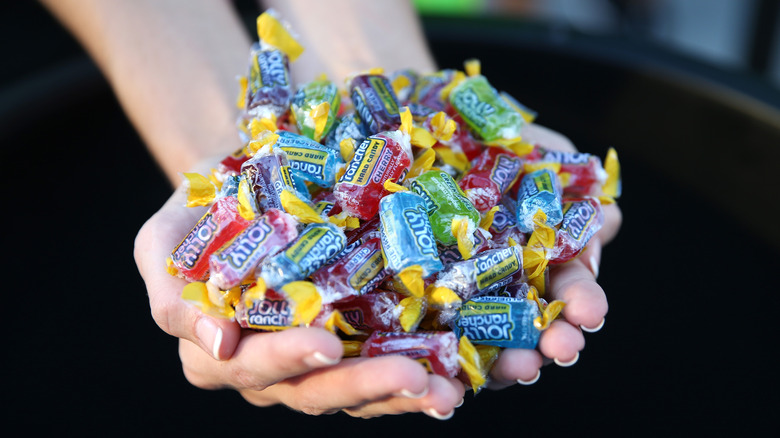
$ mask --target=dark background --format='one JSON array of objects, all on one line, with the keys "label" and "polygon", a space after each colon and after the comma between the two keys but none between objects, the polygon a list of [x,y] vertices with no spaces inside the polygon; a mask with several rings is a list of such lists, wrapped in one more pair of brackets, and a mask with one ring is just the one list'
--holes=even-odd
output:
[{"label": "dark background", "polygon": [[133,239],[140,226],[166,199],[171,189],[120,110],[106,82],[70,36],[35,3],[6,2],[0,20],[4,65],[0,72],[0,147],[6,208],[3,215],[5,363],[4,422],[30,432],[90,436],[264,436],[350,436],[366,434],[378,436],[457,436],[513,433],[522,436],[680,435],[690,432],[713,435],[758,433],[773,425],[778,406],[776,307],[780,244],[777,195],[780,154],[780,93],[754,73],[724,71],[631,39],[595,37],[550,28],[542,23],[427,16],[425,27],[440,67],[461,68],[465,58],[478,57],[490,82],[539,112],[538,122],[568,135],[580,149],[603,157],[609,145],[617,148],[623,168],[623,197],[619,200],[626,220],[617,239],[604,250],[600,281],[609,296],[610,309],[603,331],[586,335],[587,346],[573,368],[545,367],[537,384],[469,395],[451,420],[442,423],[419,414],[358,421],[343,414],[312,418],[281,407],[255,409],[232,391],[203,391],[190,386],[181,373],[175,340],[158,329],[150,315],[146,293],[132,257]]}]

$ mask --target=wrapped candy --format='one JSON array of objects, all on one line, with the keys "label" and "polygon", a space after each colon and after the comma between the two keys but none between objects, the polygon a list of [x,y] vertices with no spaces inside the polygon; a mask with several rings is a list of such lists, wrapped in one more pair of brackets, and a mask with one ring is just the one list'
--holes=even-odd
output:
[{"label": "wrapped candy", "polygon": [[379,213],[381,225],[381,234],[383,255],[385,260],[385,266],[391,275],[395,275],[414,265],[419,265],[422,269],[422,277],[425,278],[441,270],[443,266],[438,256],[438,250],[428,216],[428,209],[424,199],[417,194],[407,191],[401,191],[382,198]]},{"label": "wrapped candy", "polygon": [[317,288],[309,282],[303,281],[296,281],[287,284],[275,290],[265,288],[262,283],[253,283],[244,288],[235,306],[235,318],[241,327],[255,330],[268,331],[275,331],[282,330],[297,326],[307,326],[313,324],[320,317],[318,322],[325,323],[328,318],[322,312],[331,313],[328,309],[323,308],[322,301]]},{"label": "wrapped candy", "polygon": [[341,152],[341,142],[347,139],[353,139],[356,144],[360,144],[367,136],[365,125],[357,115],[353,113],[348,113],[337,119],[332,129],[327,135],[325,139],[325,145],[333,150]]},{"label": "wrapped candy", "polygon": [[439,273],[435,285],[448,288],[454,292],[463,300],[467,300],[474,296],[480,296],[496,290],[521,278],[523,274],[523,258],[522,249],[518,246],[512,246],[505,248],[499,248],[482,252],[473,258],[469,260],[452,263]]},{"label": "wrapped candy", "polygon": [[595,195],[607,179],[607,173],[603,168],[600,160],[597,156],[585,153],[567,152],[553,150],[546,151],[541,161],[546,162],[556,163],[560,165],[560,171],[558,172],[565,184],[562,184],[563,191],[563,195],[569,197]]},{"label": "wrapped candy", "polygon": [[288,299],[285,295],[269,289],[260,299],[250,300],[243,299],[239,300],[236,306],[236,314],[235,318],[241,327],[257,330],[268,331],[273,331],[285,329],[293,326],[293,307]]},{"label": "wrapped candy", "polygon": [[455,69],[445,69],[440,71],[423,75],[418,80],[413,94],[411,97],[411,101],[430,109],[430,114],[440,111],[447,111],[449,104],[441,98],[441,93],[444,88],[451,83],[458,73]]},{"label": "wrapped candy", "polygon": [[285,247],[292,240],[298,236],[298,222],[291,216],[278,209],[268,209],[264,214],[256,219],[231,241],[227,243],[210,256],[209,260],[211,273],[209,281],[222,290],[227,290],[238,285],[255,273],[255,269],[266,257],[274,255]]},{"label": "wrapped candy", "polygon": [[440,259],[445,266],[449,265],[453,263],[465,260],[472,256],[494,248],[495,244],[491,238],[491,233],[481,228],[477,228],[473,235],[472,235],[474,242],[468,258],[464,258],[460,248],[457,244],[449,246],[439,245],[439,249]]},{"label": "wrapped candy", "polygon": [[388,79],[384,75],[368,74],[354,76],[349,85],[351,98],[356,112],[367,128],[367,132],[373,134],[386,131],[397,130],[401,123],[398,100]]},{"label": "wrapped candy", "polygon": [[298,134],[284,131],[278,131],[278,138],[274,146],[285,152],[291,171],[306,181],[313,183],[321,187],[329,188],[335,184],[336,175],[338,170],[345,165],[339,153],[311,139]]},{"label": "wrapped candy", "polygon": [[365,294],[373,290],[386,279],[387,273],[384,269],[384,263],[382,258],[381,239],[377,236],[355,246],[352,250],[340,257],[338,261],[332,262],[312,274],[311,278],[321,291],[325,302],[336,302]]},{"label": "wrapped candy", "polygon": [[288,110],[294,93],[289,74],[289,58],[279,49],[263,49],[260,44],[254,43],[250,52],[249,74],[246,98],[246,112],[253,117],[260,119],[281,116]]},{"label": "wrapped candy", "polygon": [[504,100],[482,75],[476,75],[467,78],[453,88],[449,97],[450,102],[470,128],[484,141],[489,142],[502,139],[506,140],[519,138],[521,129],[524,124],[522,116]]},{"label": "wrapped candy", "polygon": [[457,336],[464,335],[474,344],[490,345],[507,348],[515,348],[532,349],[536,347],[541,332],[534,324],[534,320],[542,316],[536,303],[531,300],[500,297],[479,297],[468,301],[462,304],[458,317],[453,326],[453,330]]},{"label": "wrapped candy", "polygon": [[411,99],[419,80],[419,76],[416,71],[409,69],[401,69],[392,72],[387,76],[391,83],[395,94],[400,105],[405,106],[409,105],[411,103]]},{"label": "wrapped candy", "polygon": [[517,227],[524,232],[529,233],[533,231],[533,219],[538,209],[545,213],[547,219],[546,223],[551,226],[555,226],[561,222],[563,216],[561,203],[562,199],[562,189],[556,173],[546,167],[527,174],[522,178],[518,192],[517,209]]},{"label": "wrapped candy", "polygon": [[525,245],[527,241],[526,235],[520,230],[517,227],[516,200],[508,196],[504,196],[498,206],[498,210],[495,211],[489,230],[492,236],[492,240],[495,245],[504,246],[509,246],[509,241],[510,237],[517,244]]},{"label": "wrapped candy", "polygon": [[508,191],[512,185],[516,182],[523,167],[523,160],[511,151],[498,147],[487,147],[481,153],[468,171],[463,175],[458,184],[480,213],[485,213],[500,202],[502,195]]},{"label": "wrapped candy", "polygon": [[556,233],[556,241],[554,255],[550,260],[550,264],[557,264],[564,263],[574,258],[582,251],[590,239],[602,226],[604,222],[604,216],[601,205],[598,199],[591,197],[566,200],[563,205],[563,218],[560,226]]},{"label": "wrapped candy", "polygon": [[244,108],[247,115],[260,119],[280,117],[288,111],[294,93],[289,74],[289,62],[293,61],[302,53],[303,49],[297,41],[295,36],[291,33],[287,24],[281,21],[277,13],[273,9],[269,9],[257,17],[258,41],[250,48],[249,77],[246,83],[246,92],[244,100]]},{"label": "wrapped candy", "polygon": [[408,181],[409,190],[423,197],[426,203],[433,233],[437,241],[444,245],[452,245],[458,243],[458,237],[453,232],[453,222],[458,219],[465,219],[467,223],[467,232],[465,238],[470,240],[471,245],[473,245],[473,235],[480,220],[479,213],[450,175],[441,171],[432,170]]},{"label": "wrapped candy", "polygon": [[324,217],[338,214],[341,210],[331,190],[323,190],[313,197],[312,201],[314,210],[319,214]]},{"label": "wrapped candy", "polygon": [[297,128],[302,135],[318,142],[326,136],[332,128],[337,117],[340,105],[340,94],[334,83],[326,79],[322,79],[309,82],[299,87],[291,103],[291,109],[294,116]]},{"label": "wrapped candy", "polygon": [[417,332],[413,333],[393,332],[373,332],[369,338],[364,342],[361,355],[365,357],[377,357],[389,355],[402,355],[415,360],[423,364],[429,372],[453,378],[461,368],[458,362],[458,339],[451,331],[442,331],[440,332]]},{"label": "wrapped candy", "polygon": [[620,169],[615,151],[610,148],[602,170],[599,158],[586,154],[556,152],[521,141],[521,130],[537,116],[506,93],[496,91],[479,71],[478,60],[467,61],[465,71],[447,70],[423,74],[407,69],[388,74],[356,73],[341,91],[325,77],[303,84],[292,94],[288,67],[303,50],[285,25],[270,11],[258,17],[259,44],[252,45],[249,76],[242,79],[237,126],[243,147],[222,160],[209,176],[186,174],[187,206],[209,206],[209,210],[170,254],[168,272],[188,281],[180,296],[208,315],[235,320],[245,330],[275,331],[299,326],[322,327],[340,335],[347,356],[404,355],[420,361],[430,372],[463,380],[476,392],[486,384],[490,368],[503,348],[535,348],[541,334],[557,316],[565,303],[540,298],[548,286],[551,265],[566,263],[579,255],[604,221],[601,204],[621,194]]},{"label": "wrapped candy", "polygon": [[263,278],[268,288],[274,289],[290,282],[302,280],[327,263],[345,248],[347,239],[342,230],[337,226],[329,222],[309,224],[299,235],[289,240],[290,244],[286,249],[271,257],[265,259],[258,269],[258,276]]},{"label": "wrapped candy", "polygon": [[216,200],[205,214],[177,246],[172,251],[171,260],[181,277],[189,281],[205,281],[209,274],[209,257],[224,244],[232,239],[249,225],[250,221],[243,218],[238,211],[238,200],[230,195]]},{"label": "wrapped candy", "polygon": [[350,325],[356,329],[371,332],[375,331],[386,332],[402,332],[399,304],[405,297],[401,294],[396,292],[383,290],[377,290],[360,296],[354,297],[346,301],[334,303],[334,308],[339,310]]},{"label": "wrapped candy", "polygon": [[343,211],[352,216],[367,220],[375,216],[379,209],[379,200],[389,193],[383,185],[388,179],[399,183],[409,171],[413,158],[409,136],[401,131],[391,131],[369,136],[357,147],[351,160],[347,163],[345,172],[334,186],[333,192]]},{"label": "wrapped candy", "polygon": [[306,199],[309,195],[305,187],[301,187],[292,176],[289,161],[284,151],[278,148],[266,148],[260,150],[249,160],[242,165],[241,172],[249,185],[259,212],[263,212],[269,209],[283,209],[280,196],[283,190],[288,190]]}]

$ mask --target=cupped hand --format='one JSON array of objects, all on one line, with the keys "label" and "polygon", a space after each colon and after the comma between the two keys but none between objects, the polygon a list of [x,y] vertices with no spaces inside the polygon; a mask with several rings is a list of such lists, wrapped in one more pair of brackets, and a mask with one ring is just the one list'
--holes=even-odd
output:
[{"label": "cupped hand", "polygon": [[179,339],[179,351],[185,376],[191,384],[204,389],[233,388],[251,403],[260,406],[283,404],[295,410],[315,415],[344,411],[353,416],[366,417],[421,411],[437,419],[448,419],[462,400],[465,390],[460,380],[428,374],[422,365],[406,357],[358,358],[343,358],[343,347],[337,336],[321,328],[297,328],[271,333],[264,333],[242,330],[235,321],[208,316],[180,297],[186,281],[170,275],[166,270],[166,259],[175,247],[205,212],[205,208],[185,208],[186,192],[180,186],[156,214],[146,222],[136,237],[134,255],[139,270],[146,284],[152,316],[162,330]]},{"label": "cupped hand", "polygon": [[[554,363],[560,366],[570,366],[577,362],[580,352],[585,346],[584,332],[596,332],[603,326],[608,309],[608,303],[604,290],[598,285],[597,281],[602,246],[610,242],[618,232],[622,221],[621,211],[617,204],[604,205],[605,223],[589,242],[584,251],[575,259],[563,264],[552,267],[550,271],[550,289],[544,298],[548,301],[559,300],[566,302],[561,318],[555,321],[542,333],[536,350],[504,349],[493,366],[489,388],[498,389],[518,383],[527,385],[534,383],[539,379],[543,365]],[[530,124],[523,129],[523,140],[550,149],[575,152],[576,148],[569,139],[556,132],[538,125]]]}]

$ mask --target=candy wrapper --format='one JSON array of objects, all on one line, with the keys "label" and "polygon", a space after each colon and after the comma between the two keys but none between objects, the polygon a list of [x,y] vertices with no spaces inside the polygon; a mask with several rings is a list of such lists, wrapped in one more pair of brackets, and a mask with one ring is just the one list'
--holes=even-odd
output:
[{"label": "candy wrapper", "polygon": [[211,255],[209,261],[211,274],[209,280],[223,291],[237,286],[255,272],[259,264],[267,257],[272,256],[283,249],[292,240],[298,236],[298,222],[291,216],[277,209],[269,209],[266,213],[255,220],[233,239]]},{"label": "candy wrapper", "polygon": [[542,316],[537,305],[533,300],[498,297],[479,297],[466,302],[461,306],[457,320],[454,322],[453,329],[456,335],[464,335],[474,344],[492,345],[504,348],[513,348],[532,349],[536,347],[541,333],[534,325],[534,320]]},{"label": "candy wrapper", "polygon": [[207,279],[209,275],[209,259],[211,255],[226,243],[230,241],[249,226],[250,221],[245,219],[239,214],[237,197],[227,196],[216,201],[194,227],[174,249],[171,256],[171,263],[176,269],[178,275],[189,281],[201,281]]},{"label": "candy wrapper", "polygon": [[[435,170],[426,172],[408,182],[411,191],[423,197],[427,207],[433,233],[437,241],[444,245],[452,245],[459,242],[472,248],[474,244],[473,235],[481,219],[479,213],[450,175],[444,172]],[[462,230],[452,226],[455,221],[464,221],[464,226]]]},{"label": "candy wrapper", "polygon": [[397,130],[401,123],[399,105],[391,84],[384,75],[367,74],[369,75],[359,75],[353,78],[350,84],[351,96],[355,111],[366,126],[369,133],[375,134],[381,132]]},{"label": "candy wrapper", "polygon": [[521,115],[505,101],[489,83],[484,76],[478,75],[466,79],[456,86],[450,94],[450,102],[468,125],[481,139],[487,142],[502,139],[509,140],[519,138],[524,121]]},{"label": "candy wrapper", "polygon": [[441,270],[443,266],[438,255],[438,249],[428,215],[428,208],[424,199],[420,196],[411,192],[396,192],[381,199],[380,204],[381,236],[385,266],[391,275],[398,275],[407,268],[416,265],[422,267],[422,276],[426,278]]},{"label": "candy wrapper", "polygon": [[415,360],[424,365],[429,372],[450,377],[456,376],[460,368],[458,361],[458,339],[453,332],[421,332],[417,333],[375,332],[363,343],[362,355],[366,357],[377,357],[389,355],[402,355]]},{"label": "candy wrapper", "polygon": [[346,237],[339,227],[329,222],[309,224],[294,240],[287,240],[285,244],[287,248],[264,261],[259,268],[258,276],[263,279],[269,288],[276,288],[293,281],[304,280],[318,269],[326,264],[343,250],[346,244]]},{"label": "candy wrapper", "polygon": [[[331,188],[335,183],[337,173],[344,165],[340,153],[304,136],[284,131],[279,131],[277,140],[274,146],[284,151],[292,173],[298,175],[301,179],[325,188]],[[295,184],[296,191],[300,192],[299,184]]]},{"label": "candy wrapper", "polygon": [[523,127],[536,119],[537,113],[491,85],[475,59],[465,62],[465,71],[449,69],[429,73],[403,69],[385,75],[380,69],[355,73],[342,82],[323,77],[297,85],[291,83],[290,69],[302,51],[293,31],[272,10],[258,17],[258,42],[251,47],[248,74],[240,81],[238,136],[243,146],[221,160],[209,175],[184,173],[187,206],[208,209],[171,252],[166,269],[187,282],[181,297],[212,317],[232,319],[244,330],[271,332],[296,327],[322,327],[341,337],[346,357],[400,355],[419,361],[431,373],[460,378],[477,392],[489,382],[491,368],[504,348],[536,348],[541,335],[560,314],[565,302],[545,300],[552,266],[568,263],[580,255],[604,223],[604,206],[621,195],[620,168],[615,150],[610,149],[604,161],[587,153],[560,152],[522,141]]},{"label": "candy wrapper", "polygon": [[459,187],[463,190],[474,205],[476,209],[483,213],[498,205],[504,195],[517,180],[523,167],[523,160],[512,152],[499,147],[488,147],[477,157],[470,170],[465,173],[458,183]]},{"label": "candy wrapper", "polygon": [[537,211],[541,210],[545,213],[548,225],[554,226],[559,224],[563,218],[562,203],[562,189],[557,174],[551,170],[545,168],[526,174],[520,184],[517,203],[517,227],[524,232],[529,233],[533,231],[533,218]]},{"label": "candy wrapper", "polygon": [[390,192],[384,188],[385,181],[392,180],[399,183],[410,170],[413,159],[410,142],[408,135],[396,130],[373,135],[365,139],[355,150],[353,156],[346,166],[345,171],[334,187],[333,192],[341,208],[350,215],[365,220],[370,219],[376,215],[379,209],[379,201]]}]

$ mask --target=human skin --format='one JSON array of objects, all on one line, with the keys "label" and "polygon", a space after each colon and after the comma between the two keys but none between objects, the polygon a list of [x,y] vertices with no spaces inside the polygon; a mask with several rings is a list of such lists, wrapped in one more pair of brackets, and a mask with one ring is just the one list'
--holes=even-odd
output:
[{"label": "human skin", "polygon": [[[167,274],[165,261],[171,251],[204,213],[202,208],[186,208],[180,173],[187,171],[206,173],[219,159],[241,147],[235,127],[237,86],[236,76],[245,72],[251,40],[229,2],[208,0],[136,0],[130,1],[74,0],[41,0],[54,15],[76,36],[106,76],[123,108],[175,190],[168,201],[141,228],[135,242],[135,261],[145,282],[153,318],[163,331],[180,339],[179,352],[185,377],[194,385],[203,389],[234,388],[250,403],[260,406],[279,404],[313,415],[343,411],[358,418],[420,411],[439,419],[450,418],[466,392],[461,381],[427,373],[419,363],[405,357],[345,358],[339,338],[320,328],[296,328],[274,333],[242,331],[235,321],[210,317],[180,298],[185,281]],[[436,70],[411,5],[387,1],[362,2],[343,0],[331,2],[281,1],[268,1],[296,30],[306,51],[291,67],[295,81],[308,81],[323,72],[334,79],[374,67],[382,67],[389,71],[407,66],[425,72]],[[566,300],[563,316],[542,333],[537,350],[504,350],[492,370],[491,389],[536,381],[544,363],[573,364],[586,342],[581,328],[600,328],[608,309],[606,297],[596,280],[601,247],[613,238],[620,226],[621,216],[617,205],[606,206],[606,224],[579,258],[552,270],[550,299]],[[537,125],[528,125],[523,138],[551,149],[575,150],[569,139]],[[340,19],[338,28],[328,24]]]}]

